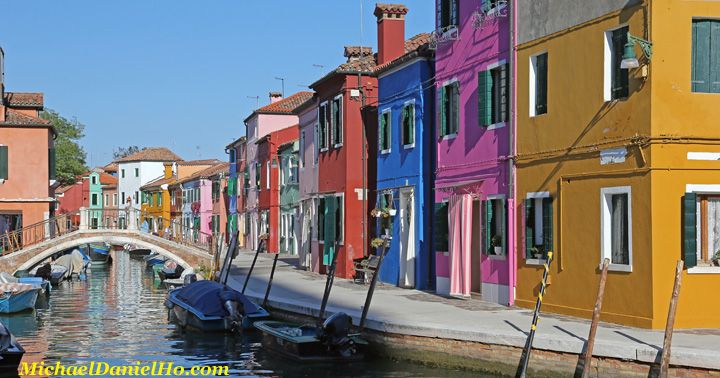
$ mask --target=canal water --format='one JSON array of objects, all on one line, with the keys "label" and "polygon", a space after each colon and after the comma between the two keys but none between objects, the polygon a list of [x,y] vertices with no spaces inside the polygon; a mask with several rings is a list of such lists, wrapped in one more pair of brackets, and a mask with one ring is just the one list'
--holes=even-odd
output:
[{"label": "canal water", "polygon": [[125,253],[117,252],[112,264],[93,267],[87,281],[64,282],[53,290],[49,299],[39,304],[37,310],[19,314],[0,316],[0,320],[8,326],[26,350],[24,360],[30,363],[44,361],[46,366],[59,362],[67,366],[101,361],[113,365],[130,365],[140,361],[163,361],[186,367],[209,365],[229,366],[230,376],[288,377],[478,377],[478,373],[432,368],[412,363],[378,359],[362,363],[331,365],[299,365],[263,350],[258,335],[231,336],[193,332],[183,332],[167,321],[167,313],[163,303],[166,293],[141,261],[132,259]]}]

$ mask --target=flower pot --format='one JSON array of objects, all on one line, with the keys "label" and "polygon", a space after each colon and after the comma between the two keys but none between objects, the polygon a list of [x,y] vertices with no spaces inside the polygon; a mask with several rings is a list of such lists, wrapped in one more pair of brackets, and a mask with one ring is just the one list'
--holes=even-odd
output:
[{"label": "flower pot", "polygon": [[712,260],[713,265],[716,266],[720,266],[720,260],[716,259],[714,260]]},{"label": "flower pot", "polygon": [[543,254],[539,253],[537,254],[535,254],[534,257],[538,260],[544,259],[543,258]]},{"label": "flower pot", "polygon": [[503,247],[501,246],[494,246],[494,254],[497,255],[502,255],[503,249]]},{"label": "flower pot", "polygon": [[395,209],[389,209],[388,212],[390,216],[395,216],[397,212],[397,210]]}]

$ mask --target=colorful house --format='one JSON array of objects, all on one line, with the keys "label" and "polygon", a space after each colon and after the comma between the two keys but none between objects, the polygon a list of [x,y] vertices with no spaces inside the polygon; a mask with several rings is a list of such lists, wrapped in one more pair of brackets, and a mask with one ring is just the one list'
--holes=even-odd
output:
[{"label": "colorful house", "polygon": [[262,233],[260,229],[260,216],[258,208],[258,203],[260,192],[260,176],[263,169],[258,160],[257,148],[259,140],[274,131],[280,130],[298,124],[297,108],[313,96],[311,92],[299,92],[284,99],[280,93],[270,92],[270,99],[271,103],[254,111],[244,122],[246,127],[246,160],[249,186],[247,192],[243,213],[247,226],[247,239],[245,244],[247,248],[253,249],[257,248],[257,237]]},{"label": "colorful house", "polygon": [[437,150],[435,193],[435,236],[437,287],[439,293],[462,296],[481,295],[484,300],[505,304],[513,304],[515,260],[514,210],[512,160],[512,125],[510,115],[510,24],[507,1],[475,1],[437,0],[437,25],[432,43],[436,46],[435,69],[436,74]]},{"label": "colorful house", "polygon": [[319,152],[316,146],[316,142],[318,127],[318,107],[316,98],[312,97],[297,109],[299,117],[299,177],[300,227],[298,231],[298,246],[299,262],[301,266],[315,271],[319,271],[318,247],[317,234],[318,227],[317,223],[318,163]]},{"label": "colorful house", "polygon": [[55,153],[54,144],[55,130],[50,122],[40,118],[40,113],[43,109],[43,93],[33,93],[5,92],[3,67],[4,53],[0,48],[0,233],[5,235],[26,226],[40,222],[54,215],[54,190],[57,185],[55,179]]},{"label": "colorful house", "polygon": [[245,208],[245,190],[247,182],[245,151],[247,138],[243,136],[234,141],[224,149],[229,156],[229,176],[227,182],[227,191],[228,209],[227,220],[228,226],[227,231],[229,235],[235,232],[239,232],[238,242],[239,248],[244,248],[247,234],[245,227],[246,224],[244,216],[238,216],[239,211]]},{"label": "colorful house", "polygon": [[[181,191],[181,211],[182,209],[181,222],[184,230],[192,230],[196,236],[216,234],[225,227],[223,223],[227,220],[219,214],[215,213],[214,199],[215,195],[213,189],[213,178],[223,177],[227,177],[229,168],[229,162],[215,164],[207,168],[200,170],[184,179],[180,179],[173,184],[169,185],[168,189],[171,193]],[[176,202],[178,199],[177,193],[175,194]]]},{"label": "colorful house", "polygon": [[[279,241],[279,252],[292,255],[298,255],[299,209],[299,141],[296,139],[280,145],[277,152],[277,159],[279,162],[279,185],[278,189],[279,195],[279,223],[278,227]],[[299,129],[295,127],[295,133]]]},{"label": "colorful house", "polygon": [[141,196],[140,187],[151,181],[163,176],[164,172],[164,163],[182,161],[180,157],[168,149],[163,147],[150,147],[124,157],[115,161],[118,165],[118,190],[120,193],[120,199],[119,206],[122,208],[133,207],[137,209],[141,209]]},{"label": "colorful house", "polygon": [[433,288],[435,280],[434,251],[432,247],[431,219],[434,200],[432,185],[434,174],[435,145],[434,132],[434,90],[432,82],[434,75],[433,51],[429,49],[429,34],[419,34],[406,41],[404,35],[404,22],[408,9],[401,5],[386,5],[378,4],[374,13],[378,18],[378,41],[384,61],[379,63],[377,70],[379,89],[378,112],[377,192],[376,203],[379,210],[392,209],[396,215],[377,219],[377,235],[387,234],[392,237],[380,274],[380,280],[397,286],[421,289]]},{"label": "colorful house", "polygon": [[258,207],[260,219],[259,228],[261,234],[268,234],[268,239],[267,252],[274,253],[278,253],[280,249],[280,182],[281,178],[280,171],[280,158],[278,154],[278,148],[288,142],[297,140],[299,129],[297,125],[275,131],[268,134],[257,142],[257,156],[260,167],[262,167],[260,177],[261,184],[258,191]]},{"label": "colorful house", "polygon": [[720,184],[720,147],[716,123],[720,110],[717,104],[720,42],[720,3],[671,0],[660,2],[578,0],[569,11],[551,2],[545,7],[535,7],[532,0],[518,1],[517,70],[517,191],[519,202],[518,268],[517,305],[532,307],[548,250],[555,252],[550,271],[552,283],[544,297],[543,310],[588,318],[592,314],[597,288],[602,260],[610,259],[601,320],[654,329],[665,328],[677,261],[683,258],[685,265],[675,321],[675,328],[716,328],[720,326],[720,307],[713,298],[720,281],[720,267],[714,266],[713,257],[720,248],[718,233]]},{"label": "colorful house", "polygon": [[376,149],[367,147],[375,144],[377,88],[377,81],[375,74],[376,60],[370,47],[346,46],[343,54],[348,60],[309,86],[315,91],[318,103],[318,131],[315,145],[318,150],[317,238],[319,243],[317,271],[321,271],[330,263],[333,253],[338,252],[336,273],[338,277],[349,278],[354,277],[354,260],[367,256],[369,247],[368,234],[369,210],[375,201],[367,195],[374,192],[375,181]]},{"label": "colorful house", "polygon": [[112,185],[117,183],[117,179],[109,174],[105,173],[103,169],[98,167],[91,170],[87,175],[83,177],[83,198],[84,196],[83,207],[90,210],[88,214],[90,227],[94,229],[110,226],[104,222],[116,219],[116,214],[104,213],[103,208],[108,207],[110,198],[105,199],[103,196],[103,185]]}]

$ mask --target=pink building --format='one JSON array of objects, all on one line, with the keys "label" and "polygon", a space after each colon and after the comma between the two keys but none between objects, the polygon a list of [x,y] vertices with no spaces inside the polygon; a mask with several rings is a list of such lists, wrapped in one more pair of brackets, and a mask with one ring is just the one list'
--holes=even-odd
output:
[{"label": "pink building", "polygon": [[510,97],[511,73],[509,67],[510,49],[508,6],[506,1],[477,1],[437,0],[437,28],[434,34],[436,46],[436,81],[438,128],[435,209],[436,260],[437,292],[461,296],[482,295],[483,299],[503,304],[512,304],[515,282],[514,213],[513,176],[511,136]]}]

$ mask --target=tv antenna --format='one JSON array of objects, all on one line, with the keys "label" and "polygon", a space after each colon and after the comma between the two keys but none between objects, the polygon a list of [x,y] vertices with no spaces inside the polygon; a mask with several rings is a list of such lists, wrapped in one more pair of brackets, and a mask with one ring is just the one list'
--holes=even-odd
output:
[{"label": "tv antenna", "polygon": [[259,108],[259,102],[260,96],[246,96],[247,98],[252,99],[256,99],[256,109]]},{"label": "tv antenna", "polygon": [[282,91],[281,91],[283,98],[285,97],[284,88],[285,88],[284,84],[285,80],[285,78],[279,77],[275,77],[276,80],[280,80],[282,83]]}]

